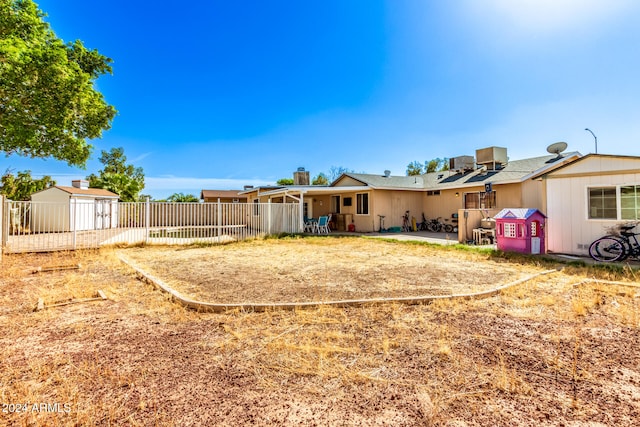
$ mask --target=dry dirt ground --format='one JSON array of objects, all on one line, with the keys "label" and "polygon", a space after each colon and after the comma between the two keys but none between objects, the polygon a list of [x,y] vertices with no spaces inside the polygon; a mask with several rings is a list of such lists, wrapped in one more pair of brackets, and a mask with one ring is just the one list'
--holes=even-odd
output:
[{"label": "dry dirt ground", "polygon": [[[170,425],[181,426],[220,425],[387,426],[441,425],[460,426],[512,425],[633,426],[640,421],[640,291],[635,272],[565,266],[564,270],[536,277],[491,297],[480,299],[446,299],[423,305],[387,304],[345,308],[322,306],[290,311],[200,313],[181,308],[151,286],[137,280],[132,270],[117,259],[122,253],[194,298],[275,301],[281,298],[329,300],[348,297],[422,295],[454,293],[508,283],[553,267],[454,249],[362,239],[308,238],[258,241],[217,247],[107,249],[102,251],[4,256],[0,278],[0,425]],[[94,296],[101,289],[109,299],[80,301]],[[47,308],[33,312],[39,297]],[[605,279],[625,282],[629,285],[605,283]]]}]

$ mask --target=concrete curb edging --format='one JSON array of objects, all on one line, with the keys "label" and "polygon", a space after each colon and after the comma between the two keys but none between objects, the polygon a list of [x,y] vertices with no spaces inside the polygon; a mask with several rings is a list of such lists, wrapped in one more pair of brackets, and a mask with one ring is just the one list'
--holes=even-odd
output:
[{"label": "concrete curb edging", "polygon": [[495,295],[506,289],[520,284],[540,276],[552,273],[559,270],[546,270],[499,287],[485,291],[473,293],[431,296],[392,298],[383,298],[352,300],[321,301],[294,303],[242,303],[224,304],[196,301],[183,296],[160,279],[147,273],[124,256],[119,255],[119,259],[135,271],[138,279],[145,282],[170,295],[173,301],[193,310],[204,312],[222,312],[235,309],[246,311],[260,312],[275,309],[294,310],[292,309],[323,306],[346,307],[361,306],[396,302],[411,305],[426,303],[437,300],[454,299],[479,299]]}]

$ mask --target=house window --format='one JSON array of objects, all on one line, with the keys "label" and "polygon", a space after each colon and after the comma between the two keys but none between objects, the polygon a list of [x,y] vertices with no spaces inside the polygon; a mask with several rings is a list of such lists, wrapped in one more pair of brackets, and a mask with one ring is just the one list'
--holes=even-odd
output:
[{"label": "house window", "polygon": [[599,188],[589,188],[588,192],[589,196],[588,219],[617,219],[617,212],[616,187],[601,187]]},{"label": "house window", "polygon": [[440,190],[429,190],[431,191],[427,191],[427,196],[433,196],[440,195]]},{"label": "house window", "polygon": [[345,197],[343,200],[343,206],[348,207],[352,206],[352,198],[350,197]]},{"label": "house window", "polygon": [[640,185],[633,185],[629,186],[620,186],[620,195],[621,217],[622,220],[636,220],[640,219]]},{"label": "house window", "polygon": [[495,190],[490,192],[474,192],[464,193],[464,205],[465,209],[487,209],[496,207],[496,194]]},{"label": "house window", "polygon": [[259,199],[254,199],[253,201],[254,205],[253,214],[254,216],[258,216],[259,214]]},{"label": "house window", "polygon": [[504,223],[503,233],[504,237],[509,238],[515,238],[516,236],[516,223]]},{"label": "house window", "polygon": [[356,194],[357,202],[357,208],[356,213],[362,215],[368,215],[369,213],[369,208],[368,193],[359,193],[361,194]]},{"label": "house window", "polygon": [[331,212],[336,213],[340,213],[340,201],[341,197],[339,196],[332,196],[331,199]]}]

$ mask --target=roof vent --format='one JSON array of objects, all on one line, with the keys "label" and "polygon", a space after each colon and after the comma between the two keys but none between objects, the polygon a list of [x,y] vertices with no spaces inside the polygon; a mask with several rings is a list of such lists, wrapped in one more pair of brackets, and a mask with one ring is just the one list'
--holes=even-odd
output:
[{"label": "roof vent", "polygon": [[384,177],[386,178],[390,177],[391,171],[389,170],[385,170],[384,173]]},{"label": "roof vent", "polygon": [[252,185],[244,185],[244,189],[245,191],[248,190],[252,189],[255,187]]},{"label": "roof vent", "polygon": [[72,180],[72,187],[82,189],[88,189],[89,187],[89,181],[80,179],[81,180]]}]

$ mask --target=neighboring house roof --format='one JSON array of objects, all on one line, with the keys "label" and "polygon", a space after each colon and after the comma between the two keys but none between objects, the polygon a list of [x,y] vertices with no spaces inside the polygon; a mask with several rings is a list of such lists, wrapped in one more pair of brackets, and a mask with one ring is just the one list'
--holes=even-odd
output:
[{"label": "neighboring house roof", "polygon": [[621,155],[599,154],[591,153],[584,156],[578,157],[569,161],[558,167],[551,170],[547,170],[538,172],[533,178],[543,178],[552,173],[558,171],[567,167],[572,166],[579,162],[586,161],[590,159],[598,158],[607,159],[618,159],[633,160],[637,161],[640,160],[640,156]]},{"label": "neighboring house roof", "polygon": [[425,188],[425,181],[423,175],[411,176],[388,176],[372,174],[348,173],[344,173],[331,184],[331,187],[336,187],[338,183],[346,177],[350,178],[375,189],[409,189],[420,190]]},{"label": "neighboring house roof", "polygon": [[503,184],[521,182],[545,172],[554,169],[567,162],[573,161],[581,156],[579,152],[571,152],[559,157],[555,155],[549,155],[519,160],[509,161],[502,169],[494,170],[486,170],[482,168],[464,172],[446,171],[435,172],[416,176],[388,176],[367,174],[345,173],[330,185],[333,187],[339,187],[340,181],[350,178],[374,189],[436,190],[440,189],[468,187],[481,185],[488,181],[494,184]]},{"label": "neighboring house roof", "polygon": [[[49,188],[55,188],[63,191],[71,195],[76,196],[93,196],[113,198],[119,198],[118,194],[112,192],[104,189],[94,188],[83,189],[75,187],[69,186],[61,186],[57,185]],[[48,189],[39,191],[47,191]]]},{"label": "neighboring house roof", "polygon": [[246,198],[246,196],[240,195],[241,190],[201,190],[200,199],[223,198]]},{"label": "neighboring house roof", "polygon": [[547,217],[537,209],[532,208],[526,209],[528,208],[504,208],[498,213],[493,217],[496,219],[502,219],[506,218],[515,219],[526,219],[528,218],[537,212],[546,218]]}]

